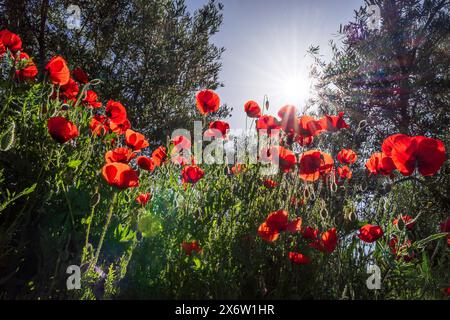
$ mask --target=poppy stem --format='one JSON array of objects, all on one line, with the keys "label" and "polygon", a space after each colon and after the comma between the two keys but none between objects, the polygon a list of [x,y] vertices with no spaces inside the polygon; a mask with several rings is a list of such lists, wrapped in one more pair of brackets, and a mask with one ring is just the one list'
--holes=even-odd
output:
[{"label": "poppy stem", "polygon": [[94,259],[91,263],[89,269],[92,270],[96,264],[98,260],[99,256],[107,230],[109,226],[112,216],[115,203],[116,202],[118,193],[116,192],[115,191],[109,210],[106,223],[103,228],[102,233],[97,249]]}]

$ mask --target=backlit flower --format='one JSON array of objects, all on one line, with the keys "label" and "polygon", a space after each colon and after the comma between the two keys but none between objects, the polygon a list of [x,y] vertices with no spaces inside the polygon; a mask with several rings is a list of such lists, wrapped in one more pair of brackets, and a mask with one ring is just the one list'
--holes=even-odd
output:
[{"label": "backlit flower", "polygon": [[132,148],[136,151],[138,151],[149,146],[148,142],[142,134],[134,131],[130,129],[127,129],[125,135],[125,140],[127,145]]},{"label": "backlit flower", "polygon": [[310,258],[303,254],[294,252],[289,252],[289,254],[288,256],[290,260],[291,261],[296,264],[302,265],[309,264],[310,262]]},{"label": "backlit flower", "polygon": [[131,149],[123,147],[120,147],[113,150],[111,150],[105,153],[105,161],[108,163],[116,162],[127,163],[133,159],[136,155]]},{"label": "backlit flower", "polygon": [[17,51],[21,51],[22,49],[22,41],[20,37],[17,34],[13,33],[6,29],[0,31],[0,39],[4,47],[8,48],[11,51],[15,53]]},{"label": "backlit flower", "polygon": [[[401,219],[406,226],[408,230],[412,230],[413,229],[416,222],[412,222],[413,219],[414,218],[409,215],[405,215],[401,216]],[[399,220],[398,218],[395,218],[392,223],[394,224],[392,225],[398,226]]]},{"label": "backlit flower", "polygon": [[106,111],[106,115],[107,115],[111,122],[118,124],[119,123],[123,123],[127,118],[127,113],[125,107],[119,102],[114,101],[110,99],[107,103],[105,111]]},{"label": "backlit flower", "polygon": [[357,155],[353,150],[349,149],[343,149],[338,153],[337,157],[338,161],[343,164],[351,164],[355,163],[357,159]]},{"label": "backlit flower", "polygon": [[138,157],[136,162],[139,167],[144,170],[152,172],[155,168],[155,165],[153,159],[145,156],[142,156]]},{"label": "backlit flower", "polygon": [[194,184],[198,182],[204,175],[204,171],[199,167],[195,165],[188,165],[183,168],[181,173],[182,177],[182,182],[185,183],[189,183]]},{"label": "backlit flower", "polygon": [[261,115],[261,109],[257,102],[251,100],[247,102],[246,102],[244,106],[244,110],[249,118],[259,118]]},{"label": "backlit flower", "polygon": [[116,162],[114,163],[108,163],[103,166],[102,171],[102,175],[106,182],[110,185],[122,189],[139,186],[139,182],[138,179],[139,173],[131,168],[128,164],[120,163]]},{"label": "backlit flower", "polygon": [[371,243],[382,237],[384,233],[381,227],[372,225],[370,224],[366,224],[366,225],[360,228],[359,231],[358,237],[363,241],[369,243]]},{"label": "backlit flower", "polygon": [[342,167],[338,167],[337,171],[340,178],[345,179],[351,179],[352,175],[352,172],[348,166],[344,166]]},{"label": "backlit flower", "polygon": [[[17,64],[21,65],[20,69],[17,69],[15,73],[17,78],[21,81],[33,81],[36,77],[38,73],[38,70],[36,65],[35,64],[26,53],[22,52],[21,52],[19,56],[15,59]],[[26,61],[24,66],[23,63],[24,59]]]},{"label": "backlit flower", "polygon": [[48,73],[51,80],[53,84],[60,85],[62,86],[67,84],[69,82],[70,78],[70,71],[67,65],[67,62],[60,56],[55,56],[48,62],[45,68],[45,69]]},{"label": "backlit flower", "polygon": [[381,152],[377,152],[379,153],[374,153],[366,163],[365,166],[371,174],[381,174],[387,176],[392,174],[393,170],[395,170],[395,166],[391,158],[383,153]]},{"label": "backlit flower", "polygon": [[53,139],[62,144],[78,136],[79,134],[77,127],[70,121],[63,117],[53,117],[48,119],[47,124],[49,134],[51,135]]},{"label": "backlit flower", "polygon": [[205,115],[212,112],[216,112],[219,109],[220,105],[220,99],[218,95],[213,91],[208,89],[201,91],[197,93],[196,98],[196,104],[198,109],[202,115]]},{"label": "backlit flower", "polygon": [[318,150],[310,150],[300,155],[299,168],[299,174],[301,179],[312,182],[318,180],[320,176],[323,176],[330,173],[333,168],[334,162],[332,158],[329,154],[322,152]]},{"label": "backlit flower", "polygon": [[321,128],[330,132],[334,132],[344,128],[348,128],[349,126],[348,125],[343,118],[344,114],[345,113],[341,112],[337,115],[339,116],[334,116],[326,115],[321,119],[320,120],[320,124]]},{"label": "backlit flower", "polygon": [[157,166],[161,166],[165,161],[167,157],[167,152],[165,147],[163,146],[161,146],[159,147],[153,151],[152,156],[153,161],[156,167]]},{"label": "backlit flower", "polygon": [[143,206],[145,206],[151,198],[151,194],[147,192],[148,193],[142,193],[137,196],[136,201],[139,204]]}]

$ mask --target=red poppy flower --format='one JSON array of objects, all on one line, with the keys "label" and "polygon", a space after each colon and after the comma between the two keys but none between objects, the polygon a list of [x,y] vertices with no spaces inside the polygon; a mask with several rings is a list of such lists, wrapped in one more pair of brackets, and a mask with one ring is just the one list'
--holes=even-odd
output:
[{"label": "red poppy flower", "polygon": [[50,80],[51,80],[53,84],[60,85],[65,85],[69,82],[70,78],[70,71],[67,65],[67,62],[60,56],[54,56],[48,63],[45,68],[45,69],[49,74]]},{"label": "red poppy flower", "polygon": [[[79,92],[79,87],[76,81],[71,78],[70,78],[68,82],[60,87],[59,93],[61,97],[71,100],[77,97],[77,96]],[[55,98],[56,96],[56,91],[54,94]]]},{"label": "red poppy flower", "polygon": [[21,51],[22,49],[22,41],[21,39],[18,35],[13,33],[6,29],[0,31],[0,39],[4,46],[14,53],[17,51]]},{"label": "red poppy flower", "polygon": [[389,137],[383,142],[382,149],[385,154],[391,157],[395,166],[400,173],[405,176],[408,176],[412,174],[417,166],[420,174],[424,176],[430,176],[435,174],[446,160],[446,152],[444,144],[441,140],[429,138],[422,136],[411,137],[403,134],[396,134]]},{"label": "red poppy flower", "polygon": [[269,242],[273,242],[277,240],[279,236],[279,231],[275,229],[270,228],[267,224],[266,222],[265,222],[261,224],[258,229],[258,234],[264,241]]},{"label": "red poppy flower", "polygon": [[148,142],[142,134],[134,131],[130,129],[127,129],[125,135],[126,144],[130,147],[131,147],[136,151],[140,150],[149,146]]},{"label": "red poppy flower", "polygon": [[137,203],[143,206],[145,206],[151,198],[151,194],[147,192],[142,194],[142,193],[137,196],[136,201]]},{"label": "red poppy flower", "polygon": [[87,73],[82,69],[78,67],[73,70],[72,69],[72,74],[75,80],[83,84],[87,84],[89,81],[89,79]]},{"label": "red poppy flower", "polygon": [[204,175],[204,171],[202,169],[195,165],[188,165],[183,168],[181,172],[182,178],[182,182],[185,183],[189,183],[194,184],[198,182]]},{"label": "red poppy flower", "polygon": [[191,256],[192,252],[197,252],[195,253],[200,254],[204,251],[203,250],[199,245],[198,241],[196,240],[194,240],[190,242],[183,242],[181,246],[182,246],[182,248],[185,252],[187,256]]},{"label": "red poppy flower", "polygon": [[320,120],[316,120],[312,117],[310,116],[304,115],[299,118],[298,125],[298,131],[301,136],[306,137],[311,137],[311,141],[313,136],[315,136],[323,131]]},{"label": "red poppy flower", "polygon": [[16,69],[19,64],[19,68],[15,71],[16,76],[19,80],[20,81],[33,81],[37,75],[38,74],[38,70],[36,66],[32,60],[30,59],[29,55],[24,52],[21,52],[16,58]]},{"label": "red poppy flower", "polygon": [[277,130],[281,128],[280,127],[278,120],[275,117],[267,115],[263,115],[257,120],[256,125],[257,130],[266,130],[270,132],[273,130]]},{"label": "red poppy flower", "polygon": [[235,164],[235,165],[231,167],[231,173],[235,175],[241,172],[242,172],[243,168],[244,167],[240,164]]},{"label": "red poppy flower", "polygon": [[96,136],[106,135],[108,131],[108,123],[107,125],[108,120],[105,116],[101,115],[96,115],[91,119],[89,127],[93,135]]},{"label": "red poppy flower", "polygon": [[296,135],[295,140],[300,146],[309,146],[313,141],[313,136],[305,136],[298,134],[300,135]]},{"label": "red poppy flower", "polygon": [[430,176],[435,174],[440,168],[446,159],[446,152],[445,147],[442,141],[438,139],[429,138],[422,136],[416,136],[414,138],[417,144],[417,154],[415,155],[418,169],[419,173],[424,176]]},{"label": "red poppy flower", "polygon": [[53,117],[48,119],[47,124],[49,134],[51,135],[53,139],[62,144],[78,136],[79,134],[77,127],[72,122],[68,120],[63,117]]},{"label": "red poppy flower", "polygon": [[211,112],[215,112],[219,109],[220,105],[220,99],[218,95],[213,91],[208,89],[201,91],[197,93],[196,98],[196,103],[197,107],[201,114],[205,115]]},{"label": "red poppy flower", "polygon": [[98,101],[98,95],[92,90],[87,90],[86,92],[86,96],[83,100],[82,103],[93,108],[100,108],[102,105],[102,103]]},{"label": "red poppy flower", "polygon": [[128,129],[131,129],[131,124],[129,120],[127,119],[120,123],[110,122],[109,123],[109,127],[111,131],[119,135],[125,134]]},{"label": "red poppy flower", "polygon": [[156,167],[157,166],[161,166],[162,163],[164,163],[167,157],[167,154],[166,149],[164,146],[160,146],[155,150],[153,151],[152,156],[153,161]]},{"label": "red poppy flower", "polygon": [[371,174],[381,174],[387,176],[392,174],[393,170],[395,170],[395,166],[391,158],[383,153],[384,152],[378,152],[380,153],[376,153],[372,154],[371,158],[367,161],[365,165]]},{"label": "red poppy flower", "polygon": [[285,229],[285,231],[292,233],[299,232],[302,230],[302,218],[298,218],[293,220],[288,223]]},{"label": "red poppy flower", "polygon": [[300,160],[299,165],[300,165],[299,172],[300,178],[306,181],[316,181],[319,177],[327,174],[331,172],[334,164],[332,157],[328,154],[317,150],[311,150],[306,152],[305,152],[300,156]]},{"label": "red poppy flower", "polygon": [[141,169],[152,172],[155,168],[155,163],[154,165],[153,159],[145,156],[141,156],[137,158],[137,164]]},{"label": "red poppy flower", "polygon": [[289,252],[289,258],[293,263],[301,265],[309,264],[310,262],[310,258],[305,255],[301,254],[302,253]]},{"label": "red poppy flower", "polygon": [[127,113],[125,107],[119,102],[114,101],[110,99],[107,103],[105,111],[111,122],[118,124],[123,123],[126,119],[127,121]]},{"label": "red poppy flower", "polygon": [[318,233],[319,235],[319,230],[313,228],[309,226],[306,226],[308,227],[302,229],[301,232],[303,238],[305,239],[309,239],[313,240],[317,239]]},{"label": "red poppy flower", "polygon": [[270,179],[265,179],[263,182],[263,184],[266,188],[271,189],[272,189],[278,186],[278,183]]},{"label": "red poppy flower", "polygon": [[264,223],[259,226],[258,233],[262,239],[268,242],[272,242],[276,240],[280,232],[285,231],[293,233],[301,230],[302,220],[301,218],[294,219],[290,223],[288,220],[288,213],[283,210],[279,210],[269,214]]},{"label": "red poppy flower", "polygon": [[[406,226],[408,230],[412,230],[413,229],[416,222],[409,222],[414,218],[408,215],[404,215],[402,216],[401,217],[402,222],[403,221]],[[399,220],[398,218],[395,218],[392,223],[394,224],[392,225],[398,226]]]},{"label": "red poppy flower", "polygon": [[[408,248],[412,247],[411,246],[411,242],[409,239],[405,239],[402,245],[401,243],[401,246],[398,242],[398,238],[394,235],[389,242],[389,247],[390,249],[392,254],[395,255],[397,260],[403,258],[403,260],[407,262],[413,259],[414,257],[414,252],[408,253]],[[399,254],[402,253],[404,254]]]},{"label": "red poppy flower", "polygon": [[330,132],[334,132],[344,128],[348,128],[349,126],[348,125],[343,118],[344,114],[344,112],[340,112],[337,116],[333,116],[325,115],[323,118],[319,120],[321,128],[326,130]]},{"label": "red poppy flower", "polygon": [[349,149],[343,149],[338,153],[337,157],[338,161],[343,164],[351,164],[355,163],[357,159],[357,155],[353,150]]},{"label": "red poppy flower", "polygon": [[359,231],[358,237],[363,241],[369,243],[375,242],[375,241],[383,236],[383,230],[378,226],[374,226],[370,224],[366,224],[366,225],[360,228]]},{"label": "red poppy flower", "polygon": [[298,120],[296,107],[292,105],[287,105],[283,107],[278,111],[278,115],[281,120],[280,121],[280,125],[281,127],[286,133],[291,132],[298,132],[299,128],[299,120]]},{"label": "red poppy flower", "polygon": [[295,154],[290,150],[280,146],[273,146],[268,149],[267,155],[269,156],[270,163],[271,162],[274,164],[279,165],[280,169],[284,172],[288,172],[294,168],[296,164],[297,160]]},{"label": "red poppy flower", "polygon": [[106,182],[110,185],[122,189],[139,186],[139,182],[138,179],[139,173],[131,168],[128,164],[120,163],[116,162],[114,163],[108,163],[103,166],[102,171],[102,175]]},{"label": "red poppy flower", "polygon": [[275,229],[281,231],[285,230],[288,223],[288,214],[286,211],[282,210],[278,210],[269,214],[265,221],[269,228]]},{"label": "red poppy flower", "polygon": [[247,102],[246,102],[244,106],[244,110],[245,112],[249,118],[259,118],[261,115],[261,111],[260,107],[257,102],[251,100]]},{"label": "red poppy flower", "polygon": [[332,253],[335,249],[337,245],[337,233],[336,228],[332,228],[332,229],[322,233],[321,238],[320,240],[317,240],[309,245],[309,246],[318,250],[322,252],[325,252]]},{"label": "red poppy flower", "polygon": [[344,166],[342,167],[338,167],[337,171],[339,175],[342,179],[351,179],[352,175],[352,172],[348,166]]},{"label": "red poppy flower", "polygon": [[127,148],[121,147],[111,150],[105,153],[105,159],[107,163],[118,162],[125,163],[129,163],[136,155],[133,151]]},{"label": "red poppy flower", "polygon": [[228,123],[223,121],[214,121],[210,123],[209,128],[204,134],[205,137],[220,137],[224,139],[225,139],[228,131],[230,127]]}]

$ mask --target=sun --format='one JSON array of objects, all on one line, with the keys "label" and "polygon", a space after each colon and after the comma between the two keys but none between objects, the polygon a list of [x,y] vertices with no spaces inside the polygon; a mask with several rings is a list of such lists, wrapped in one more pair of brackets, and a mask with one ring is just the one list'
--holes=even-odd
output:
[{"label": "sun", "polygon": [[290,73],[285,73],[277,78],[274,84],[275,88],[274,88],[273,92],[277,101],[282,105],[293,105],[301,109],[304,105],[309,96],[309,92],[310,88],[308,78],[306,74],[299,72],[294,72]]},{"label": "sun", "polygon": [[282,88],[282,93],[287,103],[291,104],[298,105],[303,102],[307,94],[308,86],[307,82],[301,76],[297,75],[296,76],[292,76],[282,80],[283,83]]}]

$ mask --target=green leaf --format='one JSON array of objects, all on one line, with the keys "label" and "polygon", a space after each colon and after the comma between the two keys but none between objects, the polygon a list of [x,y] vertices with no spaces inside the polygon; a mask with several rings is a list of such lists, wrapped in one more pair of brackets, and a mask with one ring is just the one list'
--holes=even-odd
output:
[{"label": "green leaf", "polygon": [[439,233],[430,236],[424,239],[417,241],[414,243],[414,247],[418,248],[422,248],[425,247],[426,244],[430,242],[444,237],[447,236],[447,233]]},{"label": "green leaf", "polygon": [[193,269],[195,270],[199,270],[201,267],[201,261],[198,257],[194,257],[193,259],[194,265]]},{"label": "green leaf", "polygon": [[68,167],[73,168],[77,168],[82,162],[82,160],[72,160],[68,163]]}]

